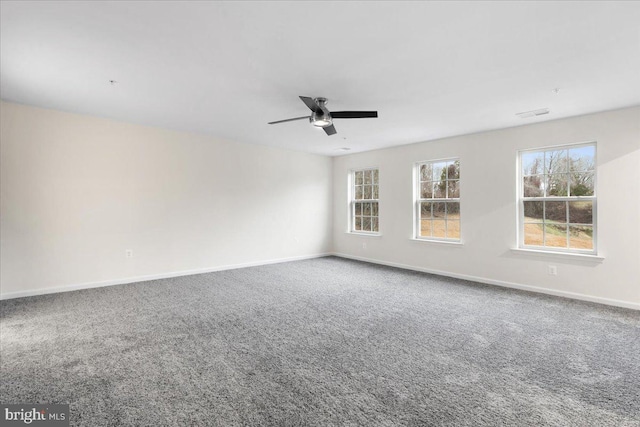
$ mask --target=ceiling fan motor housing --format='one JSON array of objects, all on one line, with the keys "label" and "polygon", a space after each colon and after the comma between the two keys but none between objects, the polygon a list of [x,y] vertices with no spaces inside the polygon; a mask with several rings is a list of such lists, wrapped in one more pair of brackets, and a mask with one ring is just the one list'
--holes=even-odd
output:
[{"label": "ceiling fan motor housing", "polygon": [[318,97],[314,99],[314,100],[318,106],[318,110],[312,112],[310,118],[310,122],[313,126],[324,128],[332,125],[332,118],[330,113],[326,107],[327,99]]}]

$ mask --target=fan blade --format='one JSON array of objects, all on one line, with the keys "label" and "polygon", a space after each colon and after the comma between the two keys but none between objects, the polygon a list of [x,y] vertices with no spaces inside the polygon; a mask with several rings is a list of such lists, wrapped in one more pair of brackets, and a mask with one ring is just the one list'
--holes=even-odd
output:
[{"label": "fan blade", "polygon": [[328,136],[336,134],[337,132],[334,126],[332,125],[328,126],[323,128],[326,133]]},{"label": "fan blade", "polygon": [[316,112],[320,111],[320,110],[317,104],[314,100],[314,99],[309,97],[299,96],[299,97],[307,106],[311,111]]},{"label": "fan blade", "polygon": [[302,117],[294,118],[270,122],[267,124],[275,124],[292,121],[304,119],[308,119],[311,117],[309,116],[304,116]]},{"label": "fan blade", "polygon": [[337,112],[331,112],[331,117],[336,118],[344,119],[355,118],[377,118],[378,116],[377,111],[339,111]]}]

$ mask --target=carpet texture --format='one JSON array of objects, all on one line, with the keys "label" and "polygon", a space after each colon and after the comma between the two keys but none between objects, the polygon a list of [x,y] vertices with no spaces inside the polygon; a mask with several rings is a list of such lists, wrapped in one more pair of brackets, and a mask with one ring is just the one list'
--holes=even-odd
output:
[{"label": "carpet texture", "polygon": [[600,426],[640,426],[640,312],[614,308],[330,257],[13,300],[0,301],[1,374],[0,401],[4,403],[70,403],[71,425],[94,426]]}]

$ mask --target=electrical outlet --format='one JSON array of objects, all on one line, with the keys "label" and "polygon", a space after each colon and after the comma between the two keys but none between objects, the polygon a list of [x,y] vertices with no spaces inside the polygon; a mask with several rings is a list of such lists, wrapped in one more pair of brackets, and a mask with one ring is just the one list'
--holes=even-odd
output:
[{"label": "electrical outlet", "polygon": [[362,243],[362,249],[367,249],[367,244],[366,243]]},{"label": "electrical outlet", "polygon": [[131,249],[127,249],[126,251],[125,249],[125,254],[126,258],[132,258],[133,256],[133,250]]},{"label": "electrical outlet", "polygon": [[557,267],[552,265],[549,265],[548,268],[548,274],[551,275],[556,276],[557,274]]}]

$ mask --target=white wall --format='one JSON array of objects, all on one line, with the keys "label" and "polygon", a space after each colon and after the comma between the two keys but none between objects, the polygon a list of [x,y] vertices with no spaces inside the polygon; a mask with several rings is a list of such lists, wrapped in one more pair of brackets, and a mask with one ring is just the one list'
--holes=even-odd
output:
[{"label": "white wall", "polygon": [[[164,130],[3,102],[1,106],[1,156],[0,291],[3,298],[59,290],[63,287],[121,282],[142,277],[257,263],[323,254],[331,251],[332,201],[332,158],[278,149],[218,140],[208,137]],[[125,258],[125,249],[133,249],[134,258]]]},{"label": "white wall", "polygon": [[[333,158],[227,141],[3,102],[0,106],[0,187],[0,297],[9,297],[155,277],[331,253],[483,281],[640,308],[640,111],[639,107]],[[603,262],[518,254],[509,250],[516,245],[516,150],[592,140],[598,141],[598,243]],[[412,166],[418,161],[454,157],[461,158],[462,246],[411,241],[413,225]],[[381,237],[363,237],[347,233],[347,176],[349,169],[375,166],[381,169]],[[558,276],[547,275],[547,265],[557,265]],[[133,249],[134,258],[125,258],[125,249]]]},{"label": "white wall", "polygon": [[[470,135],[339,157],[334,160],[334,251],[342,255],[473,279],[496,284],[518,287],[630,307],[640,308],[640,107],[626,109]],[[601,262],[552,256],[537,256],[510,251],[516,244],[516,150],[597,140],[598,251],[605,259]],[[413,229],[412,169],[414,162],[459,156],[461,164],[461,205],[463,245],[457,246],[411,240]],[[347,233],[348,213],[347,177],[350,169],[380,167],[380,237],[365,237]],[[558,276],[548,276],[548,264],[557,266]]]}]

